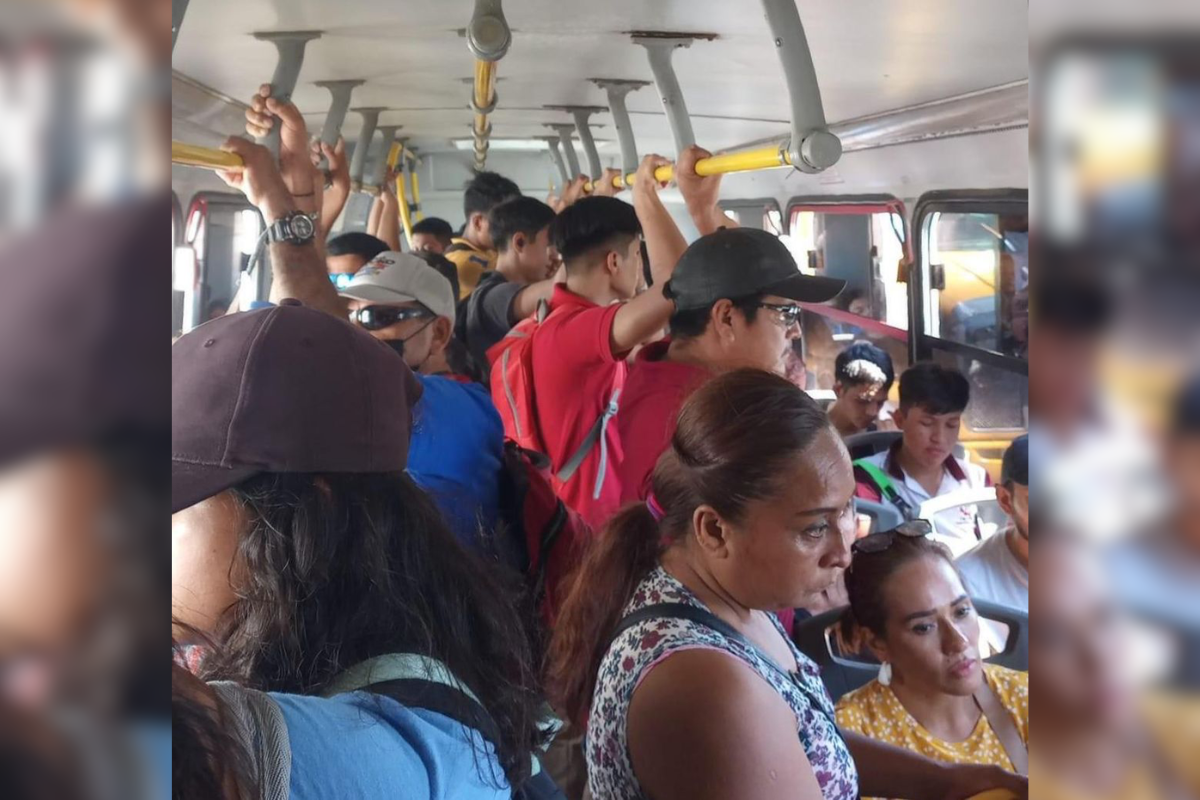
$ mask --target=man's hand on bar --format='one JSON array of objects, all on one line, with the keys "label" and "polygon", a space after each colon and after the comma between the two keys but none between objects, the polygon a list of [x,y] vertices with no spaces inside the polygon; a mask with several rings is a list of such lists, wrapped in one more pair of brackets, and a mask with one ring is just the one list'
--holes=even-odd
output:
[{"label": "man's hand on bar", "polygon": [[722,227],[737,227],[737,224],[720,209],[718,202],[722,175],[699,176],[696,172],[696,162],[702,159],[711,157],[712,153],[696,145],[691,145],[682,152],[674,168],[674,177],[687,206],[690,215],[701,235],[709,234]]},{"label": "man's hand on bar", "polygon": [[244,163],[242,169],[216,172],[226,184],[242,192],[253,205],[259,209],[268,225],[299,208],[275,163],[272,153],[266,148],[239,137],[230,137],[220,149],[240,155]]},{"label": "man's hand on bar", "polygon": [[251,100],[250,107],[246,112],[246,131],[258,139],[270,132],[276,123],[276,117],[281,121],[279,162],[283,179],[301,209],[309,213],[320,211],[314,189],[316,178],[311,162],[309,134],[303,117],[293,103],[280,101],[271,96],[271,84],[263,84]]},{"label": "man's hand on bar", "polygon": [[601,176],[597,179],[593,181],[593,195],[598,196],[613,196],[623,188],[623,180],[621,182],[621,187],[617,187],[614,183],[617,179],[623,179],[623,173],[621,170],[609,168],[604,170]]}]

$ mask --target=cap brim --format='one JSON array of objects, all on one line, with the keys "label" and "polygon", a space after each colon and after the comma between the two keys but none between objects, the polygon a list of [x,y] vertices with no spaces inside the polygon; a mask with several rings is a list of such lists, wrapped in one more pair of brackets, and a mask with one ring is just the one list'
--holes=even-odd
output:
[{"label": "cap brim", "polygon": [[341,296],[369,302],[386,303],[392,304],[410,302],[419,302],[416,298],[385,287],[374,285],[363,285],[359,286],[348,286],[339,292]]},{"label": "cap brim", "polygon": [[172,514],[185,509],[236,485],[249,478],[264,471],[257,467],[242,467],[226,468],[218,466],[192,463],[172,460],[172,483],[171,492]]},{"label": "cap brim", "polygon": [[783,281],[764,288],[762,293],[776,295],[800,302],[823,303],[833,299],[846,287],[846,281],[840,279],[796,273],[796,275]]}]

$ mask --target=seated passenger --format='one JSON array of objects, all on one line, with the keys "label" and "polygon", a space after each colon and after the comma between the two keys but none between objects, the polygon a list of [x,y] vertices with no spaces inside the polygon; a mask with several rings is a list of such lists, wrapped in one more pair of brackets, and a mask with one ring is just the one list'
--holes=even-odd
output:
[{"label": "seated passenger", "polygon": [[1002,533],[991,536],[957,559],[957,566],[972,597],[1024,611],[1028,611],[1029,577],[1029,506],[1028,435],[1023,435],[1014,440],[1003,455],[1000,485],[996,486],[997,502],[1011,519],[1011,525]]},{"label": "seated passenger", "polygon": [[554,260],[548,234],[556,213],[547,205],[533,197],[514,197],[496,206],[489,215],[489,228],[498,253],[495,269],[484,274],[468,300],[464,317],[460,325],[460,336],[478,363],[488,365],[487,351],[504,337],[516,323],[534,314],[539,304],[550,300],[555,284],[552,268]]},{"label": "seated passenger", "polygon": [[879,416],[895,378],[892,360],[886,351],[867,341],[857,341],[841,352],[835,360],[835,382],[833,388],[836,398],[828,410],[830,420],[843,438],[880,429]]},{"label": "seated passenger", "polygon": [[[192,660],[201,679],[230,681],[268,693],[290,738],[291,797],[385,796],[402,786],[419,796],[505,797],[531,773],[530,756],[539,740],[536,682],[514,601],[485,564],[455,540],[428,496],[405,474],[411,416],[422,386],[393,351],[342,320],[292,302],[226,317],[182,336],[172,349],[172,613],[178,636],[212,643]],[[420,705],[428,698],[404,698],[404,683],[439,683],[482,707],[475,736],[466,736],[453,715]],[[246,142],[252,170],[259,150],[270,164],[270,153]]]},{"label": "seated passenger", "polygon": [[520,195],[519,187],[512,181],[495,172],[477,172],[464,189],[464,215],[466,220],[460,236],[453,238],[450,246],[442,252],[458,268],[460,288],[459,299],[465,299],[473,291],[482,275],[494,268],[497,254],[490,230],[488,216],[494,207],[508,198]]},{"label": "seated passenger", "polygon": [[[642,161],[633,190],[633,206],[613,197],[591,196],[566,208],[555,220],[550,233],[564,263],[566,282],[554,286],[549,316],[537,327],[529,340],[533,409],[543,446],[552,463],[555,489],[565,503],[595,527],[620,491],[609,466],[620,461],[623,448],[611,422],[627,372],[626,359],[632,349],[656,336],[665,327],[673,308],[663,291],[686,244],[658,195],[653,169],[667,162],[659,156],[648,156]],[[641,239],[644,230],[655,286],[638,295],[643,279]],[[498,406],[508,402],[507,396],[493,396]]]},{"label": "seated passenger", "polygon": [[414,251],[432,253],[443,255],[451,246],[453,238],[453,228],[446,220],[436,217],[427,217],[414,223],[412,227],[412,247]]},{"label": "seated passenger", "polygon": [[853,477],[845,449],[818,404],[784,378],[759,370],[736,370],[712,379],[685,402],[671,444],[655,468],[652,496],[616,515],[581,564],[580,574],[562,610],[550,645],[548,681],[552,700],[577,724],[586,718],[589,785],[595,798],[850,798],[904,791],[902,796],[965,797],[993,786],[1021,787],[1022,781],[995,768],[968,766],[950,768],[851,733],[841,735],[817,666],[796,649],[771,611],[800,606],[825,589],[848,563],[854,534]]},{"label": "seated passenger", "polygon": [[380,254],[389,251],[388,245],[379,238],[363,232],[347,232],[331,238],[326,242],[326,264],[332,281],[338,286],[344,286],[366,264]]},{"label": "seated passenger", "polygon": [[408,472],[419,486],[431,493],[459,538],[471,548],[481,548],[480,531],[492,532],[497,522],[503,439],[503,425],[486,387],[451,371],[446,354],[452,338],[456,308],[450,283],[414,254],[383,252],[361,270],[340,293],[350,300],[350,320],[396,351],[416,374],[425,391],[415,409]]},{"label": "seated passenger", "polygon": [[882,666],[878,679],[843,697],[837,705],[837,721],[842,728],[942,761],[959,764],[988,764],[1023,772],[1027,770],[1029,723],[1028,674],[982,663],[979,647],[980,621],[947,549],[921,534],[930,530],[927,522],[917,520],[895,530],[870,535],[854,544],[852,563],[844,574],[853,622]]},{"label": "seated passenger", "polygon": [[[984,468],[954,455],[959,435],[962,414],[970,400],[970,386],[966,378],[956,370],[930,362],[915,364],[900,376],[899,406],[892,417],[904,436],[888,451],[855,462],[856,496],[892,505],[907,519],[913,519],[924,501],[966,488],[981,488],[991,484]],[[967,505],[942,512],[937,519],[938,529],[968,539],[980,539],[980,525],[975,507]]]},{"label": "seated passenger", "polygon": [[1034,701],[1038,709],[1037,742],[1032,744],[1031,779],[1036,781],[1038,800],[1124,800],[1128,798],[1183,798],[1200,796],[1200,728],[1194,723],[1200,708],[1194,695],[1140,692],[1132,677],[1132,661],[1141,654],[1128,619],[1112,591],[1113,581],[1093,546],[1073,536],[1050,532],[1038,538],[1038,560],[1031,565],[1031,576],[1041,575],[1030,598],[1030,669],[1036,676]]}]

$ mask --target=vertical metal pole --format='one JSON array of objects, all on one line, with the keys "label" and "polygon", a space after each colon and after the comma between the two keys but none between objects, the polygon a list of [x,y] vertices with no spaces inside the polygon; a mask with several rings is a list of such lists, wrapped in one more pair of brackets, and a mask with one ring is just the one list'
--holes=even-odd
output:
[{"label": "vertical metal pole", "polygon": [[589,175],[594,178],[598,178],[603,170],[593,137],[588,122],[589,116],[594,113],[605,111],[604,107],[588,106],[546,106],[550,109],[566,111],[572,115],[579,138],[588,162]]},{"label": "vertical metal pole", "polygon": [[350,169],[351,187],[352,192],[361,191],[364,171],[371,142],[377,126],[380,113],[386,109],[379,107],[353,109],[363,117],[363,126],[351,157]]},{"label": "vertical metal pole", "polygon": [[674,137],[677,157],[689,146],[696,143],[684,97],[671,61],[675,48],[690,47],[693,38],[651,38],[634,36],[633,42],[646,48],[656,87],[658,91]]},{"label": "vertical metal pole", "polygon": [[[302,65],[307,41],[321,37],[320,31],[299,31],[295,32],[255,33],[253,37],[274,44],[278,53],[278,59],[275,71],[271,81],[271,96],[282,102],[289,101],[298,79]],[[278,124],[259,142],[268,147],[278,158],[280,135],[280,128]]]},{"label": "vertical metal pole", "polygon": [[495,65],[506,53],[511,44],[512,36],[503,12],[501,0],[476,0],[472,17],[466,29],[466,35],[468,47],[477,60],[471,106],[475,114],[473,125],[475,170],[482,171],[486,162],[488,143],[492,127],[487,118],[494,109],[497,101],[495,89],[496,74]]},{"label": "vertical metal pole", "polygon": [[571,179],[559,148],[559,139],[556,137],[546,137],[546,139],[551,157],[557,170],[564,188],[569,183]]},{"label": "vertical metal pole", "polygon": [[625,174],[636,172],[639,162],[638,153],[625,98],[628,93],[649,85],[648,81],[638,81],[594,79],[591,81],[606,91],[610,112],[613,118],[621,149],[623,170]]},{"label": "vertical metal pole", "polygon": [[789,93],[792,133],[789,151],[793,165],[802,171],[813,173],[823,171],[838,161],[842,151],[840,140],[828,130],[817,79],[806,37],[794,0],[762,0],[763,9],[780,59]]},{"label": "vertical metal pole", "polygon": [[547,123],[546,127],[550,128],[558,133],[559,138],[567,164],[570,180],[581,174],[578,158],[573,144],[571,140],[571,134],[574,129],[573,125],[565,123]]}]

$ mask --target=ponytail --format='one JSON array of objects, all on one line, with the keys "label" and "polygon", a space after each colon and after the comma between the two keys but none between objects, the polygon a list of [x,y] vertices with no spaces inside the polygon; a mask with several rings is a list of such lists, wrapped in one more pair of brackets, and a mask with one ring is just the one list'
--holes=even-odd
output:
[{"label": "ponytail", "polygon": [[547,656],[547,692],[554,706],[574,723],[582,726],[587,716],[600,663],[608,648],[610,637],[638,585],[656,564],[661,551],[659,526],[649,508],[644,503],[630,504],[609,521],[570,579],[569,591],[559,613]]}]

